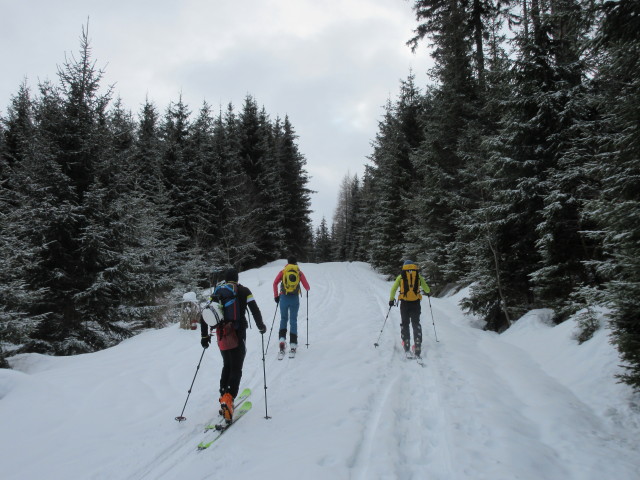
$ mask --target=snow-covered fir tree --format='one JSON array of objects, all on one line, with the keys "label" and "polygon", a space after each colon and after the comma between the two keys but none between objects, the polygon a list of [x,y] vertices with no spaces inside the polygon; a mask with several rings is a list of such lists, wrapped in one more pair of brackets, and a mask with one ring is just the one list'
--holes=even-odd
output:
[{"label": "snow-covered fir tree", "polygon": [[598,63],[597,75],[594,79],[597,103],[600,108],[601,117],[598,121],[597,135],[598,153],[590,164],[591,170],[601,182],[601,193],[588,204],[584,214],[601,227],[597,234],[603,240],[604,258],[594,262],[599,274],[607,280],[605,297],[613,308],[611,317],[616,343],[627,371],[623,376],[623,380],[640,390],[640,222],[640,124],[637,119],[640,108],[640,67],[638,60],[640,53],[640,40],[637,33],[640,26],[640,3],[630,0],[622,0],[618,2],[605,2],[599,29],[594,41]]},{"label": "snow-covered fir tree", "polygon": [[[101,93],[102,73],[92,59],[87,32],[83,29],[80,53],[67,59],[59,71],[59,85],[41,82],[38,97],[32,98],[26,85],[22,85],[2,121],[0,148],[0,200],[3,212],[0,221],[0,300],[0,363],[4,364],[4,352],[29,351],[57,354],[71,354],[104,348],[144,328],[161,324],[184,289],[208,286],[211,271],[229,265],[244,268],[275,258],[294,245],[298,252],[308,252],[311,242],[308,179],[302,154],[298,151],[294,129],[290,121],[272,123],[264,109],[259,113],[254,100],[248,100],[244,113],[237,117],[231,106],[215,118],[205,102],[194,117],[182,99],[170,104],[161,119],[151,101],[144,102],[136,121],[119,99],[112,103],[112,90]],[[282,195],[283,191],[295,192],[297,203]],[[292,213],[284,224],[285,215],[274,215],[288,210]],[[276,232],[265,241],[264,232]]]}]

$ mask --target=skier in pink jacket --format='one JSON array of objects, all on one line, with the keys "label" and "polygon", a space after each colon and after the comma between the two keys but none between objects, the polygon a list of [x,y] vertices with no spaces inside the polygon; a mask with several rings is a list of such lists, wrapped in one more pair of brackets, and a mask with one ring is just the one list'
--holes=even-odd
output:
[{"label": "skier in pink jacket", "polygon": [[278,273],[273,283],[274,301],[280,305],[281,317],[279,333],[279,341],[280,351],[284,352],[286,345],[287,322],[290,322],[290,344],[291,352],[295,354],[297,347],[297,319],[300,303],[299,298],[301,294],[300,282],[308,292],[310,287],[303,273],[299,268],[295,257],[291,257],[286,261],[288,262],[284,269]]}]

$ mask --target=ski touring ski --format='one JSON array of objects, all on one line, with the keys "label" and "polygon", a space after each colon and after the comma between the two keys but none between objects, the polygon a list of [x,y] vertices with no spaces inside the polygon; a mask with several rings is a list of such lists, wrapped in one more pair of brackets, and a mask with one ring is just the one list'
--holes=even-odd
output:
[{"label": "ski touring ski", "polygon": [[407,352],[406,356],[407,360],[415,360],[420,366],[425,367],[427,367],[426,366],[422,357],[420,356],[415,355],[413,352]]},{"label": "ski touring ski", "polygon": [[246,388],[235,398],[234,403],[234,409],[238,407],[250,396],[252,392],[250,388]]},{"label": "ski touring ski", "polygon": [[220,438],[225,432],[239,421],[245,414],[251,410],[253,404],[249,401],[244,401],[234,413],[234,417],[231,423],[227,423],[224,421],[215,425],[207,426],[207,430],[215,430],[215,437],[208,441],[203,441],[198,444],[197,449],[200,450],[204,450],[208,448]]},{"label": "ski touring ski", "polygon": [[425,367],[426,367],[426,363],[425,365],[424,360],[420,355],[415,355],[415,353],[411,350],[405,350],[404,352],[407,360],[415,360],[420,366]]}]

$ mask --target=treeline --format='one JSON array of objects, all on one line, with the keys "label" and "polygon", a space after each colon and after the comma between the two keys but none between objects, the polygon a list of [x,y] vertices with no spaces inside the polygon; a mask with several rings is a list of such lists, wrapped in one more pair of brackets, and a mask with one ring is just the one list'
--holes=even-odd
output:
[{"label": "treeline", "polygon": [[487,328],[501,332],[530,308],[552,307],[558,323],[582,309],[584,339],[598,325],[592,309],[596,305],[610,306],[614,338],[628,371],[623,380],[640,389],[640,110],[640,3],[635,0],[606,1],[560,0],[541,1],[447,0],[423,0],[413,3],[418,23],[411,46],[428,39],[435,62],[431,86],[420,90],[412,74],[403,82],[397,99],[388,101],[363,178],[347,177],[343,183],[332,228],[321,225],[315,233],[317,259],[369,261],[384,272],[396,273],[403,258],[410,257],[419,263],[437,293],[452,284],[472,285],[465,308],[487,320]]},{"label": "treeline", "polygon": [[67,60],[59,70],[59,83],[42,82],[35,97],[24,83],[12,99],[0,129],[0,364],[7,352],[26,351],[69,355],[107,347],[143,328],[155,325],[165,316],[169,303],[180,299],[186,288],[206,287],[213,271],[230,264],[242,270],[293,254],[304,260],[312,241],[309,188],[304,156],[298,151],[296,134],[288,118],[272,120],[250,95],[238,113],[231,105],[216,113],[205,103],[194,115],[180,98],[162,114],[147,100],[136,117],[115,98],[111,89],[101,93],[102,72],[95,67],[86,32],[82,31],[80,55]]}]

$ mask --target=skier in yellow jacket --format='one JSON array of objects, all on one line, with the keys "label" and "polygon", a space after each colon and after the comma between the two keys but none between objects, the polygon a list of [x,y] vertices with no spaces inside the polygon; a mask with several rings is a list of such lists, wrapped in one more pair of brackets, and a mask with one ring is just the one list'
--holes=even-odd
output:
[{"label": "skier in yellow jacket", "polygon": [[398,302],[400,303],[401,323],[401,334],[402,344],[406,354],[409,355],[410,349],[410,331],[409,324],[411,323],[414,338],[413,353],[418,359],[421,355],[422,331],[420,322],[421,306],[422,293],[429,294],[431,290],[425,280],[419,273],[419,267],[413,262],[409,260],[404,262],[401,274],[397,277],[391,289],[390,296],[389,305],[392,306],[396,305],[395,296],[397,291],[400,287],[400,293],[398,297]]}]

